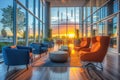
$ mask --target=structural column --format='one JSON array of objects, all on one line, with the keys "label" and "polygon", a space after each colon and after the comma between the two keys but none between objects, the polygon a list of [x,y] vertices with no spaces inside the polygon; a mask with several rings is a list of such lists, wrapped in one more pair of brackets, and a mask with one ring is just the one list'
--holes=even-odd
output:
[{"label": "structural column", "polygon": [[118,52],[119,54],[120,52],[120,12],[117,17],[118,17],[118,26],[117,24],[118,28],[118,35],[117,40],[118,46],[117,44]]},{"label": "structural column", "polygon": [[87,12],[87,4],[85,7],[85,36],[88,37],[88,28],[87,21],[88,21],[87,18],[88,20],[87,16],[88,12],[87,14],[88,10]]},{"label": "structural column", "polygon": [[[40,21],[38,19],[38,41],[40,44]],[[40,0],[38,0],[38,17],[40,20]]]},{"label": "structural column", "polygon": [[93,24],[93,18],[92,11],[93,13],[92,4],[92,0],[90,0],[90,10],[91,8],[90,12],[91,18],[90,24],[91,30],[91,38],[93,35],[93,27],[92,22]]},{"label": "structural column", "polygon": [[43,31],[44,35],[43,33],[43,38],[49,38],[50,33],[49,35],[50,27],[50,2],[46,2],[45,7],[45,22],[44,33]]},{"label": "structural column", "polygon": [[[28,37],[29,39],[28,35],[29,37],[28,32],[29,32],[28,29],[28,11],[26,9],[26,30],[25,34],[26,32],[25,38],[26,46],[28,46]],[[28,2],[29,4],[28,0],[26,0],[26,8],[28,8]]]},{"label": "structural column", "polygon": [[[117,40],[118,46],[117,44],[118,52],[119,54],[120,52],[120,14],[119,12],[117,16],[118,20],[118,25],[117,23],[118,29],[118,35]],[[119,2],[119,11],[120,9],[120,0],[119,0],[118,4]]]},{"label": "structural column", "polygon": [[82,11],[81,9],[82,13],[81,16],[82,14],[82,27],[81,25],[82,31],[82,38],[84,35],[84,9],[83,8],[85,7],[81,7]]},{"label": "structural column", "polygon": [[[34,42],[36,42],[36,21],[34,16],[33,20],[33,32]],[[35,12],[36,8],[36,0],[34,0],[33,5],[34,6],[33,11],[34,15],[36,14],[36,10]]]},{"label": "structural column", "polygon": [[16,45],[17,45],[17,33],[16,20],[16,13],[17,5],[16,0],[13,0],[13,16],[14,14],[13,19],[13,44]]},{"label": "structural column", "polygon": [[78,37],[82,37],[82,9],[83,8],[79,7],[79,32],[80,36]]},{"label": "structural column", "polygon": [[[113,33],[113,27],[109,27],[112,26],[113,26],[113,21],[110,22],[108,19],[107,23],[107,27],[108,33],[107,34],[111,36],[111,33]],[[112,0],[108,2],[108,4],[107,8],[108,10],[107,9],[108,14],[109,15],[113,14],[113,1]]]}]

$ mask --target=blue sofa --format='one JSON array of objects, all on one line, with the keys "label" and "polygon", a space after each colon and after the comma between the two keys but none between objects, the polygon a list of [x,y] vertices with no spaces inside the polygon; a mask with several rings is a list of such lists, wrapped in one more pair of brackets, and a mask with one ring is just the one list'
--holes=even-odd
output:
[{"label": "blue sofa", "polygon": [[29,54],[32,50],[32,48],[28,47],[20,46],[16,46],[16,48],[11,48],[10,46],[6,46],[2,48],[2,51],[4,62],[7,66],[8,64],[7,72],[9,70],[9,66],[22,65],[26,65],[27,69],[28,69],[29,60],[30,58]]}]

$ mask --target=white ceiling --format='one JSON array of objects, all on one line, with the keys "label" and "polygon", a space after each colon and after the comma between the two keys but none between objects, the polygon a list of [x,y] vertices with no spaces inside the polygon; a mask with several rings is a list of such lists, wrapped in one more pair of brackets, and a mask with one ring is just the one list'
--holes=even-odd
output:
[{"label": "white ceiling", "polygon": [[89,0],[44,0],[50,2],[51,7],[75,7],[84,6],[84,4]]}]

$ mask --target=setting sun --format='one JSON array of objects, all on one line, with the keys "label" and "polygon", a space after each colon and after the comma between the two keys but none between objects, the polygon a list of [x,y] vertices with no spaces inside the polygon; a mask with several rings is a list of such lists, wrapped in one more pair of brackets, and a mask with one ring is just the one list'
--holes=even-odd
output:
[{"label": "setting sun", "polygon": [[75,34],[68,34],[69,39],[70,38],[74,38],[75,36]]}]

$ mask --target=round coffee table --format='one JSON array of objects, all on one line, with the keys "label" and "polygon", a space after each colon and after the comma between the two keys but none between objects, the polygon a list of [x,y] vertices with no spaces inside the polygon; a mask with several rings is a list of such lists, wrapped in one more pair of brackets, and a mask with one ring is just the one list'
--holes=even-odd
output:
[{"label": "round coffee table", "polygon": [[50,60],[54,62],[61,62],[59,63],[63,62],[66,62],[68,59],[68,53],[65,51],[53,51],[55,52],[51,52],[49,55]]}]

